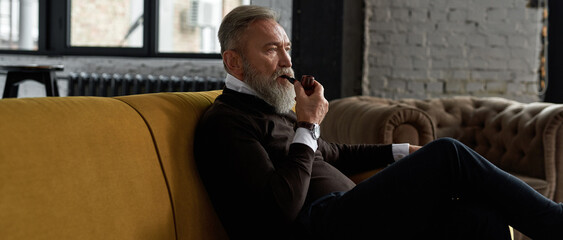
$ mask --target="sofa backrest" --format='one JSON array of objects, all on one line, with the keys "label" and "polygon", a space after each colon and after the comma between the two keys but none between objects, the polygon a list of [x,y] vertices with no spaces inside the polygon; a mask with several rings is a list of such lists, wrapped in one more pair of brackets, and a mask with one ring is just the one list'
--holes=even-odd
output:
[{"label": "sofa backrest", "polygon": [[211,205],[195,168],[192,151],[193,133],[198,119],[220,91],[196,93],[163,93],[111,98],[82,97],[10,99],[0,99],[0,239],[226,239],[226,235]]},{"label": "sofa backrest", "polygon": [[226,234],[212,206],[198,173],[193,154],[193,144],[196,125],[199,119],[221,91],[174,93],[148,94],[141,98],[134,96],[117,97],[127,103],[139,112],[149,127],[157,147],[160,160],[166,179],[170,193],[179,239],[227,239]]}]

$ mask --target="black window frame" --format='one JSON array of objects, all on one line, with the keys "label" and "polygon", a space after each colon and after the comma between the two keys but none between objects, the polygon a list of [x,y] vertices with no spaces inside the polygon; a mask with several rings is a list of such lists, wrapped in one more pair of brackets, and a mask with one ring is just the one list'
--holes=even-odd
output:
[{"label": "black window frame", "polygon": [[170,58],[218,59],[222,59],[220,53],[164,53],[158,52],[158,0],[144,0],[143,47],[139,48],[115,47],[74,47],[70,46],[70,8],[71,0],[39,0],[39,25],[38,50],[14,50],[0,49],[0,54],[21,54],[36,55],[59,56],[105,56],[128,57]]}]

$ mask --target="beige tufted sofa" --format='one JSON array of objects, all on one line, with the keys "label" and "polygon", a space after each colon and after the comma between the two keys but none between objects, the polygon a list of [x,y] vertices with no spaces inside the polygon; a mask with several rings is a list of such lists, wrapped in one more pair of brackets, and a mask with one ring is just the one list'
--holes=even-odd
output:
[{"label": "beige tufted sofa", "polygon": [[391,143],[408,142],[412,144],[423,145],[436,138],[451,137],[459,140],[472,148],[498,166],[522,179],[546,197],[563,202],[563,105],[546,103],[521,103],[501,98],[456,97],[421,100],[410,99],[394,100],[364,96],[338,99],[331,101],[329,112],[322,124],[323,139],[348,143]]},{"label": "beige tufted sofa", "polygon": [[[472,148],[498,166],[523,180],[543,195],[558,202],[563,201],[563,105],[547,103],[521,103],[501,98],[455,97],[420,100],[412,99],[393,100],[366,96],[357,96],[330,101],[329,111],[321,127],[324,140],[346,143],[396,143],[407,142],[412,144],[423,145],[436,138],[451,137],[459,140]],[[515,239],[525,239],[521,234],[515,233]]]}]

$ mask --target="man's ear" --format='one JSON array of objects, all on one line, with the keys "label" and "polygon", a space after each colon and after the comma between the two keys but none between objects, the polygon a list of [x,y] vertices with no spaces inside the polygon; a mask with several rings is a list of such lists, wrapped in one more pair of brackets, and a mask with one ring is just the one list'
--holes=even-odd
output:
[{"label": "man's ear", "polygon": [[225,65],[231,74],[239,79],[243,79],[243,65],[242,56],[238,53],[235,51],[231,50],[227,50],[223,52],[223,61]]}]

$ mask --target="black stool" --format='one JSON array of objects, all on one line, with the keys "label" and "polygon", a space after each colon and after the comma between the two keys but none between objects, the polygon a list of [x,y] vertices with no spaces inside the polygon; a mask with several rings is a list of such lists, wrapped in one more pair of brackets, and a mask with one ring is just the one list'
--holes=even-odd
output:
[{"label": "black stool", "polygon": [[3,94],[3,98],[13,98],[17,97],[20,83],[25,80],[33,80],[44,84],[47,96],[59,96],[55,72],[64,70],[64,65],[0,65],[0,71],[6,71],[7,73]]}]

